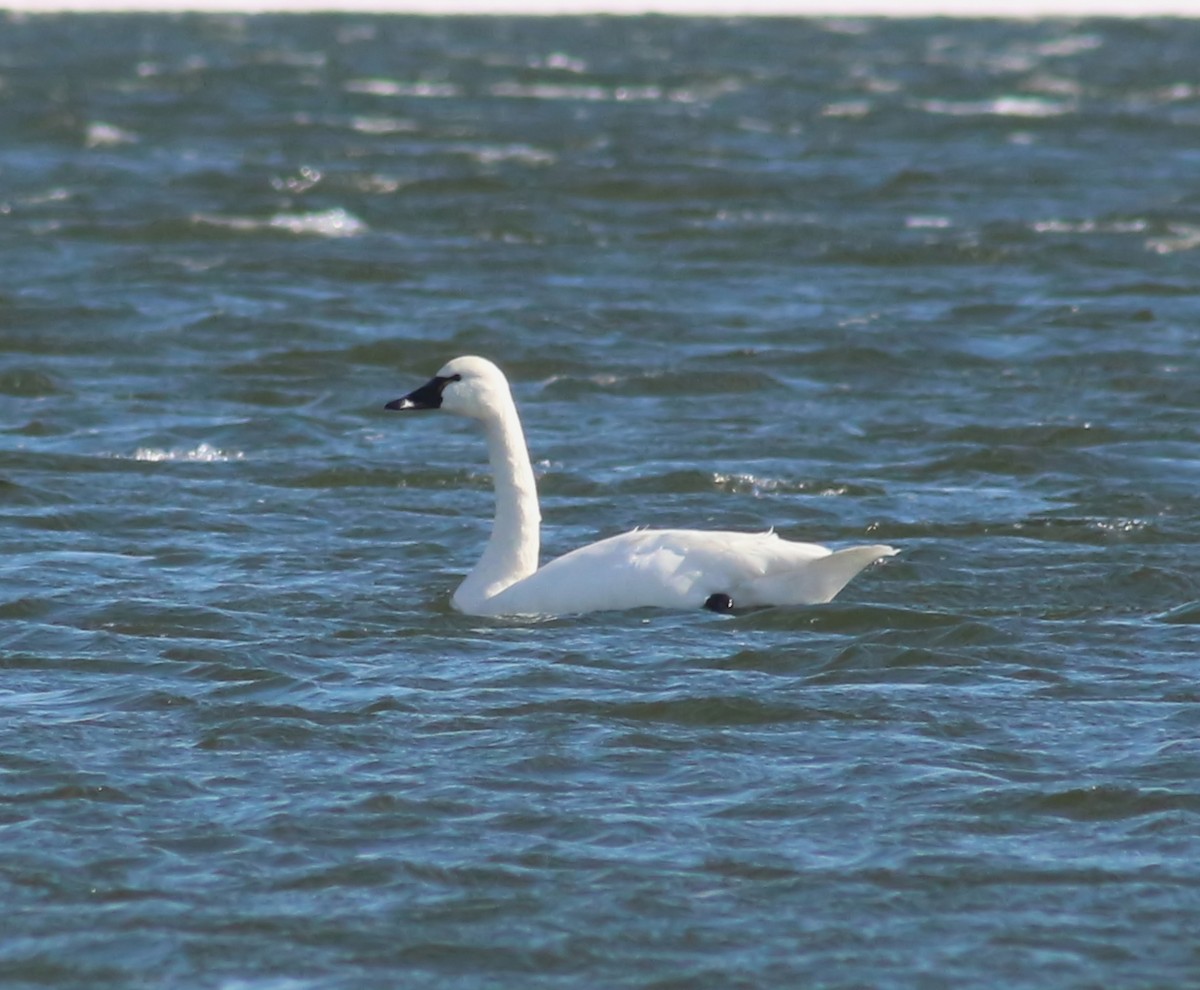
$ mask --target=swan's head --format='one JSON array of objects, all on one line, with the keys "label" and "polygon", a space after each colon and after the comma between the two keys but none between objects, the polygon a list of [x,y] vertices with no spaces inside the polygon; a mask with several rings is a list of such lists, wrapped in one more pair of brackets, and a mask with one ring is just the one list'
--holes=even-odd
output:
[{"label": "swan's head", "polygon": [[426,384],[399,399],[387,403],[385,409],[402,411],[438,409],[477,419],[495,418],[512,400],[508,382],[501,370],[489,360],[473,356],[463,356],[450,361]]}]

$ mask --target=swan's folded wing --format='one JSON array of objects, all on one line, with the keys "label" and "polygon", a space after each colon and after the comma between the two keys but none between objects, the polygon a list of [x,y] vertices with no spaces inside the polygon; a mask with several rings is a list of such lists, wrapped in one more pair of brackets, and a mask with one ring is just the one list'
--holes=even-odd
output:
[{"label": "swan's folded wing", "polygon": [[865,565],[895,552],[888,546],[857,547],[832,553],[821,545],[784,541],[771,532],[759,534],[692,530],[636,530],[596,542],[562,556],[501,593],[488,604],[498,614],[559,615],[599,610],[649,607],[700,608],[712,594],[729,595],[736,606],[808,604],[830,601]]},{"label": "swan's folded wing", "polygon": [[[848,548],[828,553],[818,558],[807,558],[787,566],[782,564],[761,577],[748,583],[740,598],[733,596],[735,604],[751,605],[783,605],[822,604],[830,601],[860,572],[872,563],[896,553],[894,548],[883,545],[867,545]],[[794,545],[784,542],[785,547]]]},{"label": "swan's folded wing", "polygon": [[686,580],[692,583],[687,597],[692,604],[703,604],[711,594],[729,595],[735,607],[817,604],[829,602],[865,567],[896,552],[893,548],[882,545],[860,546],[834,551],[817,544],[787,541],[773,533],[755,534],[730,532],[662,531],[662,546],[675,548],[681,556],[676,573],[676,581]]}]

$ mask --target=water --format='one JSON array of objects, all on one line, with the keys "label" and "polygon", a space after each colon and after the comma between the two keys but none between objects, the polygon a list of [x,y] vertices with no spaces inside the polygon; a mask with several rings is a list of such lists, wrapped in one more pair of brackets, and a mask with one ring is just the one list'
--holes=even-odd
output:
[{"label": "water", "polygon": [[[0,471],[4,573],[0,603],[0,970],[5,988],[725,987],[1180,987],[1200,985],[1199,438],[1200,24],[1193,22],[949,22],[162,17],[9,18],[0,23]],[[548,555],[637,524],[765,529],[830,543],[892,542],[902,555],[861,575],[831,606],[724,615],[638,612],[525,623],[461,617],[448,598],[486,539],[491,497],[482,441],[464,422],[381,410],[456,354],[491,355],[512,377],[541,480]]]}]

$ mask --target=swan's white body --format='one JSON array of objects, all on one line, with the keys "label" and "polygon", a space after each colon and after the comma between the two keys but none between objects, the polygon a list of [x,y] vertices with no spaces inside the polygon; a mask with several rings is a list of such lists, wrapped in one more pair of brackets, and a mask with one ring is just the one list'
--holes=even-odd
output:
[{"label": "swan's white body", "polygon": [[535,481],[521,425],[506,378],[496,365],[480,357],[460,357],[450,362],[428,384],[386,407],[399,410],[439,408],[480,420],[486,433],[496,495],[496,511],[492,534],[481,559],[455,592],[452,604],[471,615],[556,615],[647,607],[685,609],[828,603],[862,568],[897,551],[884,545],[857,546],[834,552],[820,545],[786,541],[771,533],[683,530],[636,530],[596,542],[558,558],[539,569],[540,514]]}]

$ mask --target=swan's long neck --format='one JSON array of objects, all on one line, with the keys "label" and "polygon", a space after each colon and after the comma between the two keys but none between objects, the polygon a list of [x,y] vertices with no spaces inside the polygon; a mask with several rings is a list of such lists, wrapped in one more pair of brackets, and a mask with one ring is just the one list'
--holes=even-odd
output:
[{"label": "swan's long neck", "polygon": [[495,492],[495,513],[491,537],[479,562],[455,592],[454,602],[465,611],[489,599],[511,585],[535,572],[539,564],[540,513],[535,479],[518,413],[510,397],[495,416],[484,421]]}]

